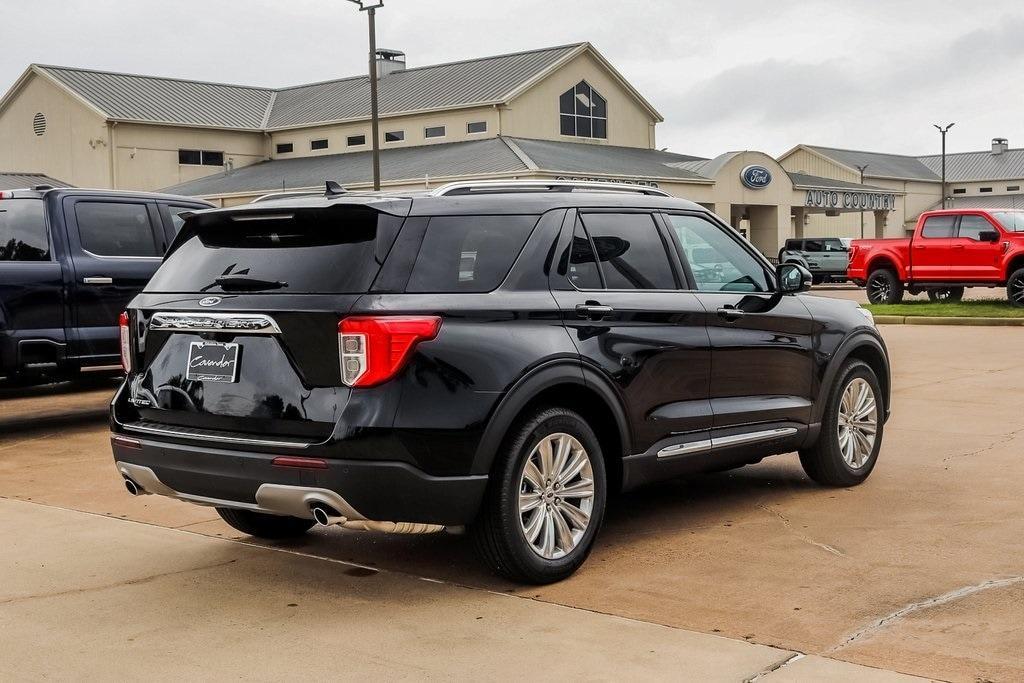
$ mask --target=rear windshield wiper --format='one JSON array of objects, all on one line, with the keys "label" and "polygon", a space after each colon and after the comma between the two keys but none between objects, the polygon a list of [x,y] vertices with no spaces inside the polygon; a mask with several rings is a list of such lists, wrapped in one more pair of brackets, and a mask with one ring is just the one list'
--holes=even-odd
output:
[{"label": "rear windshield wiper", "polygon": [[219,286],[225,290],[254,290],[277,289],[283,288],[288,286],[287,282],[263,279],[246,275],[237,274],[235,275],[223,275],[216,278],[213,285],[208,286],[205,290],[215,285]]}]

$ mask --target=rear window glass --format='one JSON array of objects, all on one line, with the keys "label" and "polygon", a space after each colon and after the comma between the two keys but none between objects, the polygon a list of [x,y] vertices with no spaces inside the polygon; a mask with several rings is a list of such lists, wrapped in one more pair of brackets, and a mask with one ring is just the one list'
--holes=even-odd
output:
[{"label": "rear window glass", "polygon": [[45,218],[45,210],[44,201],[37,199],[8,199],[0,201],[0,262],[15,261],[50,261],[50,253]]},{"label": "rear window glass", "polygon": [[161,248],[157,242],[146,204],[129,203],[78,202],[75,207],[81,246],[92,254],[106,256],[152,257],[159,256]]},{"label": "rear window glass", "polygon": [[507,215],[503,216],[445,216],[431,218],[405,291],[415,293],[438,292],[487,292],[493,290],[504,280],[538,220],[538,216]]},{"label": "rear window glass", "polygon": [[1004,211],[1002,212],[995,212],[992,214],[1006,230],[1018,232],[1024,232],[1024,212]]},{"label": "rear window glass", "polygon": [[660,236],[652,216],[644,213],[629,214],[596,213],[583,215],[583,222],[595,246],[607,289],[619,290],[638,289],[676,289],[676,284],[665,245]]},{"label": "rear window glass", "polygon": [[[377,254],[378,223],[394,217],[367,210],[299,210],[290,214],[204,214],[187,221],[172,251],[148,285],[147,292],[207,292],[238,291],[244,280],[282,283],[274,287],[251,286],[244,291],[287,293],[361,293],[367,291],[380,267]],[[236,280],[235,287],[217,285],[217,278],[232,277]]]},{"label": "rear window glass", "polygon": [[927,218],[922,229],[922,236],[928,238],[949,238],[953,236],[956,217],[951,215],[945,215],[941,216],[932,216]]}]

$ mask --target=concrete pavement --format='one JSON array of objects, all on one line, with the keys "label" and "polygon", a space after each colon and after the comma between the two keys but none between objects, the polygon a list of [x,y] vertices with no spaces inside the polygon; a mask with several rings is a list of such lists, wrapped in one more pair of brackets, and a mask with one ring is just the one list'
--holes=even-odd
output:
[{"label": "concrete pavement", "polygon": [[[287,548],[306,554],[425,577],[569,607],[867,665],[948,680],[1024,680],[1024,530],[1024,502],[1018,493],[1024,476],[1024,419],[1018,407],[1024,364],[1015,356],[1021,332],[1010,328],[940,328],[883,326],[894,364],[894,405],[879,465],[866,485],[852,489],[822,489],[807,481],[794,456],[782,456],[733,472],[670,482],[631,493],[613,503],[596,550],[583,570],[566,582],[542,588],[515,586],[496,580],[480,568],[465,537],[391,537],[332,529],[315,531]],[[0,495],[141,521],[217,537],[240,538],[209,510],[151,496],[135,499],[125,494],[110,459],[104,422],[58,427],[53,425],[0,437]],[[817,665],[799,658],[781,670],[790,674]]]},{"label": "concrete pavement", "polygon": [[773,648],[604,614],[319,559],[283,548],[272,549],[30,503],[0,499],[0,532],[5,548],[0,585],[0,669],[16,679],[107,680],[162,680],[243,678],[257,680],[378,679],[609,680],[622,678],[718,681],[831,679],[899,681],[912,678]]}]

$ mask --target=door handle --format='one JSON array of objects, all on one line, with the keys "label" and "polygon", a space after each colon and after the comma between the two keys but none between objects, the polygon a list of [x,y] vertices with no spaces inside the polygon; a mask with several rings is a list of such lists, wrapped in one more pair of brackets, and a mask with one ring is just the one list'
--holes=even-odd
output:
[{"label": "door handle", "polygon": [[113,280],[111,277],[99,276],[93,276],[89,277],[83,277],[83,283],[89,285],[108,285],[113,284]]},{"label": "door handle", "polygon": [[965,245],[959,244],[955,245],[952,245],[953,250],[954,249],[961,250],[965,248]]},{"label": "door handle", "polygon": [[719,316],[728,320],[734,320],[743,317],[746,312],[733,306],[724,306],[717,309],[717,312]]},{"label": "door handle", "polygon": [[609,306],[601,305],[597,303],[587,303],[585,304],[578,304],[575,308],[577,317],[586,319],[599,320],[613,313],[614,309]]}]

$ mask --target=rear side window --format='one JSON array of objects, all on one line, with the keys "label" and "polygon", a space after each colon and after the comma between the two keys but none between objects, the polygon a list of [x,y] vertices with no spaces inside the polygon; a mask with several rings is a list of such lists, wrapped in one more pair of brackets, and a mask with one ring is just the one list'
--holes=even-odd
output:
[{"label": "rear side window", "polygon": [[944,215],[940,216],[932,216],[927,218],[922,229],[922,236],[926,238],[949,238],[953,236],[956,217],[949,215]]},{"label": "rear side window", "polygon": [[614,290],[649,289],[677,289],[666,248],[652,216],[646,213],[628,214],[592,213],[582,215],[583,223],[595,246],[606,288]]},{"label": "rear side window", "polygon": [[413,293],[444,292],[487,292],[493,290],[503,281],[521,251],[538,220],[538,216],[505,215],[501,216],[443,216],[431,218],[405,291]]},{"label": "rear side window", "polygon": [[813,239],[805,240],[805,245],[803,250],[807,252],[820,252],[824,251],[824,244],[822,240]]},{"label": "rear side window", "polygon": [[284,293],[362,293],[367,291],[379,269],[377,246],[379,221],[400,220],[371,210],[353,210],[340,208],[336,210],[298,210],[290,214],[268,214],[236,213],[199,215],[187,221],[172,250],[147,287],[149,292],[225,292],[216,279],[225,276],[284,283],[278,288],[251,290]]},{"label": "rear side window", "polygon": [[593,246],[588,237],[581,222],[577,220],[571,242],[563,253],[559,270],[564,273],[571,284],[578,289],[600,289],[602,286],[596,258],[594,253]]},{"label": "rear side window", "polygon": [[148,257],[160,256],[161,248],[157,241],[146,204],[126,203],[80,202],[74,204],[81,244],[86,251],[99,256]]},{"label": "rear side window", "polygon": [[50,251],[45,219],[45,206],[43,201],[38,199],[10,199],[0,201],[0,262],[21,261],[50,261]]}]

